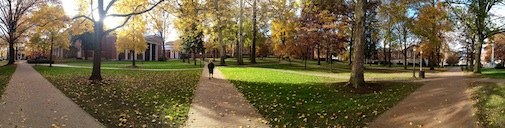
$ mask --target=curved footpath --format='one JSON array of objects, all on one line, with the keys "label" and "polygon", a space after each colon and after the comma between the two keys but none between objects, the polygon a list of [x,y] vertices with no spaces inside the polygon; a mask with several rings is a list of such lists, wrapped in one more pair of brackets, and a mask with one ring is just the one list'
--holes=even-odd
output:
[{"label": "curved footpath", "polygon": [[208,68],[204,68],[192,101],[188,116],[188,119],[185,127],[196,128],[206,127],[210,128],[219,127],[231,127],[235,128],[242,127],[259,127],[264,128],[269,127],[266,122],[253,106],[249,102],[235,87],[232,83],[225,79],[224,75],[220,72],[218,68],[214,69],[214,79],[208,79]]},{"label": "curved footpath", "polygon": [[369,125],[369,127],[380,128],[390,128],[423,127],[452,128],[471,128],[478,127],[477,120],[473,115],[473,110],[468,97],[466,84],[469,79],[466,78],[464,73],[458,68],[454,68],[446,72],[440,74],[435,79],[423,81],[424,85],[420,88],[401,101],[395,106],[390,109],[377,118],[376,120]]},{"label": "curved footpath", "polygon": [[17,127],[40,127],[44,128],[53,127],[90,128],[103,128],[105,127],[98,121],[87,113],[44,78],[28,64],[24,62],[18,62],[17,67],[0,101],[0,127],[12,128]]}]

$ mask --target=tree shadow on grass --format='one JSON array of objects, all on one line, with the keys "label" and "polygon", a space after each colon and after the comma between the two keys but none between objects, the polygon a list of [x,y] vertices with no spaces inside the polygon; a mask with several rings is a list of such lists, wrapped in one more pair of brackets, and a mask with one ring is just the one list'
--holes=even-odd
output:
[{"label": "tree shadow on grass", "polygon": [[404,83],[382,82],[371,83],[371,88],[362,90],[356,90],[351,88],[345,87],[345,83],[300,83],[296,84],[288,83],[248,82],[248,81],[230,80],[234,84],[260,113],[269,121],[271,126],[303,127],[319,127],[342,126],[365,126],[381,114],[393,106],[409,94],[418,88],[421,84],[411,83]]},{"label": "tree shadow on grass", "polygon": [[473,100],[474,106],[477,109],[476,116],[483,124],[483,126],[488,127],[505,127],[505,83],[492,83],[478,82],[474,82],[469,85],[471,94],[470,97]]}]

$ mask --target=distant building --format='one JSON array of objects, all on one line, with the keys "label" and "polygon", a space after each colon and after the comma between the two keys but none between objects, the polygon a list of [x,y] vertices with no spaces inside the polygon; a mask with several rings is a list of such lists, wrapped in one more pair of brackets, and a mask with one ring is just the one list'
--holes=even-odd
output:
[{"label": "distant building", "polygon": [[[155,61],[159,60],[162,56],[162,44],[163,40],[159,37],[154,35],[145,36],[146,42],[148,46],[145,52],[141,54],[134,55],[133,56],[129,50],[126,50],[121,53],[116,49],[116,43],[117,35],[108,35],[103,39],[103,43],[101,45],[102,49],[101,50],[101,58],[107,60],[130,60],[134,57],[136,60],[151,61]],[[69,51],[67,52],[57,52],[52,55],[65,57],[65,55],[70,58],[84,59],[86,56],[88,60],[92,60],[94,56],[93,50],[83,51],[81,42],[78,40],[73,42]]]},{"label": "distant building", "polygon": [[165,48],[166,52],[165,52],[167,59],[178,59],[180,58],[180,54],[179,52],[175,52],[174,47],[174,41],[169,41],[165,43]]}]

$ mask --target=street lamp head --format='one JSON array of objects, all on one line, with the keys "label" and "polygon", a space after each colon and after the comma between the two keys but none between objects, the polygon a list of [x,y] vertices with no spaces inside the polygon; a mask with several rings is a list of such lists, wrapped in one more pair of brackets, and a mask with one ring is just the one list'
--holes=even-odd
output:
[{"label": "street lamp head", "polygon": [[424,52],[421,50],[420,53],[421,54]]},{"label": "street lamp head", "polygon": [[415,46],[413,49],[414,53],[416,50]]}]

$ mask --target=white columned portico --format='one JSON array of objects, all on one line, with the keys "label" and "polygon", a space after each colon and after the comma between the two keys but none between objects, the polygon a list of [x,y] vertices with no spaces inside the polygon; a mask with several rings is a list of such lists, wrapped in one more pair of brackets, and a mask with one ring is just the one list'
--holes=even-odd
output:
[{"label": "white columned portico", "polygon": [[127,51],[129,50],[125,50],[124,54],[125,58],[125,60],[128,60],[128,52]]},{"label": "white columned portico", "polygon": [[152,52],[153,48],[152,50],[152,44],[148,43],[149,45],[149,50],[150,48],[149,55],[149,61],[152,61]]}]

